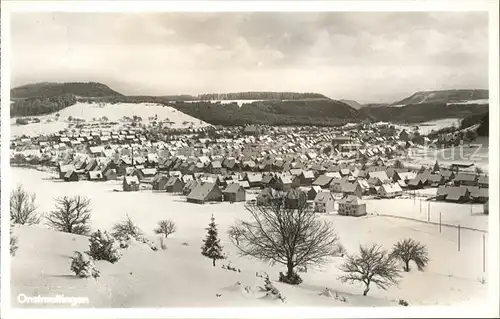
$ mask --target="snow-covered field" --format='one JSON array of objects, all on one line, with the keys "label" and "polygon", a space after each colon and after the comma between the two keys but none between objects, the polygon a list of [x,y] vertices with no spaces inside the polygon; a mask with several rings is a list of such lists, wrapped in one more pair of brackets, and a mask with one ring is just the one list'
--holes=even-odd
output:
[{"label": "snow-covered field", "polygon": [[[169,126],[175,128],[189,127],[193,123],[193,127],[207,126],[208,124],[168,106],[150,103],[128,103],[106,104],[101,106],[96,103],[78,103],[59,111],[60,119],[55,122],[55,114],[40,116],[40,123],[33,123],[26,125],[15,125],[15,118],[11,119],[11,136],[18,136],[24,134],[28,136],[32,136],[42,134],[48,134],[57,132],[66,128],[68,124],[66,121],[69,116],[76,118],[84,119],[87,122],[106,116],[109,121],[117,121],[125,116],[132,118],[134,116],[140,116],[144,122],[147,122],[149,117],[153,117],[157,114],[159,122],[167,119],[174,123]],[[47,123],[50,118],[51,122]]]},{"label": "snow-covered field", "polygon": [[489,104],[489,99],[479,99],[475,100],[470,100],[466,101],[452,102],[446,104],[448,105],[452,105],[450,104],[459,105],[477,104]]},{"label": "snow-covered field", "polygon": [[[273,282],[287,299],[286,303],[264,299],[255,287],[263,284],[263,280],[255,276],[256,272],[266,271],[275,282],[279,271],[286,270],[281,265],[271,266],[256,260],[238,257],[236,249],[228,240],[226,230],[237,218],[248,219],[249,215],[242,203],[224,203],[200,205],[187,203],[185,197],[149,191],[128,193],[112,191],[121,188],[119,182],[96,183],[87,181],[66,183],[54,179],[54,175],[32,169],[12,168],[12,186],[22,183],[25,188],[36,193],[40,213],[53,209],[54,197],[66,195],[84,195],[92,200],[92,229],[110,229],[112,225],[128,214],[151,239],[155,238],[152,230],[160,219],[173,219],[177,224],[179,230],[166,240],[168,249],[155,252],[144,246],[134,246],[124,251],[124,256],[117,264],[97,263],[102,275],[97,281],[75,278],[69,269],[69,258],[75,250],[85,250],[88,246],[86,238],[35,227],[19,227],[14,230],[19,239],[19,249],[12,261],[11,280],[13,307],[22,307],[15,300],[18,293],[48,295],[62,293],[66,296],[89,296],[91,307],[161,307],[280,306],[397,306],[396,299],[406,299],[410,305],[477,305],[487,301],[488,285],[480,282],[480,278],[488,278],[482,267],[482,236],[479,232],[463,231],[461,235],[461,251],[457,251],[456,230],[444,228],[441,234],[436,226],[396,218],[371,215],[355,218],[332,215],[320,216],[333,222],[342,243],[349,252],[355,252],[359,244],[378,243],[389,249],[398,239],[412,237],[428,246],[430,262],[426,271],[405,273],[399,286],[385,291],[372,287],[368,296],[362,297],[362,286],[343,284],[336,278],[341,274],[337,267],[342,263],[342,258],[337,257],[319,269],[311,269],[306,273],[301,273],[304,281],[299,287]],[[229,258],[220,262],[213,268],[210,261],[201,255],[200,249],[211,214],[215,216],[224,250]],[[389,214],[416,214],[411,200],[386,201],[370,201],[368,210]],[[455,205],[436,208],[443,211],[443,220],[453,221],[452,213],[462,220],[469,219],[467,206],[460,213]],[[347,298],[347,303],[319,295],[326,287]],[[233,286],[238,282],[252,287],[252,293],[248,294]],[[242,273],[223,270],[220,265],[230,263]]]},{"label": "snow-covered field", "polygon": [[420,123],[416,123],[413,125],[395,125],[396,128],[401,129],[405,129],[408,131],[414,131],[414,127],[418,125],[418,130],[420,134],[425,135],[429,134],[433,130],[437,131],[438,130],[455,125],[456,128],[460,126],[461,119],[457,118],[445,118],[447,119],[434,120]]}]

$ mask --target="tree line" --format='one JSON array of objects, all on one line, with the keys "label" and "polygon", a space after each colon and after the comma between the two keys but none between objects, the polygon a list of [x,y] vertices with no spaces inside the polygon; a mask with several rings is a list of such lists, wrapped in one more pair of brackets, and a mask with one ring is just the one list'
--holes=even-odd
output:
[{"label": "tree line", "polygon": [[10,110],[10,114],[12,117],[19,116],[34,116],[48,114],[56,112],[67,107],[75,104],[77,100],[75,96],[71,94],[63,94],[63,95],[48,97],[32,97],[24,99],[18,99],[14,101],[11,105]]}]

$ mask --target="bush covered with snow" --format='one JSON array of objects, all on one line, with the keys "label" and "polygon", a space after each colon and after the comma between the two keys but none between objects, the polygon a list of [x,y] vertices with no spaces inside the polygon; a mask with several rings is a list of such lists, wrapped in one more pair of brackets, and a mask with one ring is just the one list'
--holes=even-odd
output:
[{"label": "bush covered with snow", "polygon": [[409,304],[406,300],[400,299],[398,302],[399,305],[401,306],[405,306],[405,307],[409,306]]},{"label": "bush covered with snow", "polygon": [[105,260],[114,263],[118,261],[121,257],[121,253],[119,251],[119,247],[117,243],[113,237],[109,235],[106,231],[102,232],[98,230],[92,234],[89,239],[90,245],[90,249],[88,252],[89,255],[96,260]]},{"label": "bush covered with snow", "polygon": [[302,283],[302,278],[295,272],[293,272],[291,276],[288,276],[286,275],[282,272],[280,272],[279,275],[279,281],[282,282],[289,284],[296,285]]},{"label": "bush covered with snow", "polygon": [[270,299],[274,300],[278,299],[284,302],[286,298],[282,295],[280,291],[273,285],[269,277],[268,276],[265,278],[265,282],[264,287],[259,287],[261,291],[265,291],[266,293],[267,294],[263,297],[266,299]]},{"label": "bush covered with snow", "polygon": [[15,236],[11,234],[10,239],[10,254],[11,256],[15,256],[15,254],[19,247],[18,246],[18,238]]},{"label": "bush covered with snow", "polygon": [[120,248],[128,248],[130,241],[134,240],[141,243],[147,244],[153,251],[157,251],[158,249],[155,244],[146,238],[145,237],[143,232],[131,219],[127,214],[125,219],[113,225],[111,235],[118,241]]},{"label": "bush covered with snow", "polygon": [[90,278],[88,277],[99,278],[100,274],[99,270],[95,266],[93,258],[87,253],[83,253],[76,251],[73,257],[71,257],[71,264],[70,268],[72,272],[74,272],[76,276],[83,278]]}]

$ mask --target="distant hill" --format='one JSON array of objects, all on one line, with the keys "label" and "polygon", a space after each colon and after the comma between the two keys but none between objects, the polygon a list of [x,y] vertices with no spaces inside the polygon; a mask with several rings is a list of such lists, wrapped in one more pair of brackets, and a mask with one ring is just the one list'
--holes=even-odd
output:
[{"label": "distant hill", "polygon": [[342,102],[348,105],[357,110],[358,110],[364,107],[365,106],[361,104],[356,101],[352,100],[339,100],[339,102]]},{"label": "distant hill", "polygon": [[252,124],[275,125],[317,125],[321,126],[340,125],[348,121],[355,121],[359,120],[359,112],[348,105],[344,103],[326,98],[324,99],[315,99],[287,100],[283,101],[279,100],[266,100],[246,103],[240,108],[237,103],[224,104],[219,102],[204,101],[188,102],[178,101],[174,103],[163,97],[141,96],[122,96],[118,97],[108,97],[98,99],[104,102],[109,103],[157,103],[171,106],[184,113],[208,123],[215,125],[241,125]]},{"label": "distant hill", "polygon": [[42,83],[28,84],[11,89],[11,98],[15,99],[24,98],[42,97],[46,98],[60,96],[67,94],[71,94],[76,96],[89,97],[120,96],[123,95],[113,90],[106,85],[101,83],[91,82],[86,83],[80,82],[56,83],[44,82]]},{"label": "distant hill", "polygon": [[391,106],[402,106],[415,104],[432,103],[459,103],[463,102],[472,101],[487,100],[489,95],[489,91],[480,89],[478,90],[451,90],[429,91],[417,92],[410,96],[400,101],[391,104]]},{"label": "distant hill", "polygon": [[[368,104],[364,105],[352,100],[334,100],[318,93],[276,92],[244,92],[220,94],[211,93],[196,96],[186,95],[154,96],[125,96],[100,83],[91,82],[89,83],[40,83],[26,85],[12,89],[11,116],[33,116],[55,112],[74,104],[78,101],[115,103],[155,103],[171,106],[184,113],[214,125],[241,125],[252,124],[275,125],[307,125],[332,126],[367,120],[376,121],[387,121],[405,123],[415,123],[447,118],[465,118],[488,112],[488,90],[457,90],[418,92],[407,98],[392,104]],[[213,101],[249,101],[240,107],[236,102],[230,103],[211,102]]]},{"label": "distant hill", "polygon": [[317,93],[308,93],[286,92],[239,92],[235,93],[218,93],[202,94],[198,95],[198,99],[201,100],[215,101],[220,100],[291,100],[314,99],[328,99],[327,97],[321,94]]},{"label": "distant hill", "polygon": [[481,136],[489,136],[489,111],[484,113],[474,115],[464,118],[461,122],[460,128],[462,129],[465,128],[479,124],[479,126],[477,130],[478,135]]},{"label": "distant hill", "polygon": [[465,118],[474,115],[481,114],[487,112],[489,108],[488,104],[458,104],[436,103],[424,103],[420,104],[412,104],[401,107],[382,106],[376,107],[365,107],[360,110],[361,114],[373,120],[382,121],[386,121],[406,123],[415,123],[447,118]]}]

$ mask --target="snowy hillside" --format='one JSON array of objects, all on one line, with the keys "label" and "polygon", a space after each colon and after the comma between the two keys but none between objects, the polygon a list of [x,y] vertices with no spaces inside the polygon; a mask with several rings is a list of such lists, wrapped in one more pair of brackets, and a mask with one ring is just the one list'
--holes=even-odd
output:
[{"label": "snowy hillside", "polygon": [[157,115],[159,121],[168,120],[174,123],[169,126],[175,128],[189,127],[192,123],[193,127],[197,127],[208,126],[209,124],[181,112],[171,107],[150,103],[129,103],[107,104],[100,105],[95,103],[91,104],[87,103],[77,103],[58,112],[61,116],[56,122],[55,114],[39,116],[40,123],[33,123],[26,125],[15,125],[15,119],[11,119],[11,135],[16,136],[24,134],[29,136],[54,133],[65,128],[68,124],[66,121],[68,117],[79,118],[89,122],[102,117],[107,117],[109,121],[118,121],[124,117],[140,116],[146,124],[149,117],[153,117]]},{"label": "snowy hillside", "polygon": [[[12,262],[12,297],[21,292],[46,294],[63,293],[68,296],[90,296],[90,307],[118,307],[279,306],[397,306],[397,299],[407,300],[410,305],[454,305],[477,304],[487,299],[488,285],[480,282],[489,275],[482,268],[482,233],[463,231],[461,251],[457,251],[456,230],[446,228],[441,234],[436,226],[397,218],[372,215],[360,218],[326,215],[319,217],[332,221],[343,245],[349,253],[354,253],[360,244],[377,243],[388,249],[399,239],[411,237],[428,246],[430,262],[425,271],[404,273],[400,284],[386,291],[372,287],[368,296],[362,296],[363,286],[342,283],[337,277],[343,273],[337,268],[343,261],[343,257],[332,257],[328,263],[300,274],[304,282],[296,287],[277,282],[278,272],[286,270],[283,265],[271,266],[257,260],[239,257],[236,247],[228,240],[227,229],[238,219],[249,219],[249,214],[242,203],[188,204],[182,196],[146,191],[128,193],[112,191],[121,187],[120,181],[99,183],[82,181],[70,184],[53,180],[47,172],[13,168],[11,186],[22,182],[26,189],[36,193],[40,212],[50,211],[54,205],[54,194],[61,196],[84,195],[92,200],[92,216],[91,225],[93,229],[109,230],[112,225],[128,215],[159,247],[159,241],[152,230],[160,219],[173,219],[179,230],[166,240],[167,249],[154,252],[146,246],[135,245],[123,252],[123,258],[116,264],[98,262],[101,277],[97,280],[76,279],[69,269],[69,258],[75,250],[85,250],[88,246],[87,238],[34,227],[16,227],[15,232],[19,239],[19,249]],[[216,267],[199,252],[211,214],[214,214],[226,259],[218,261]],[[286,303],[276,300],[266,300],[258,289],[263,283],[263,279],[256,276],[257,272],[267,272],[273,282],[286,298]],[[345,298],[347,302],[319,295],[327,288]],[[375,207],[367,208],[369,212],[386,213],[389,206],[381,203]],[[222,269],[223,264],[230,264],[242,272],[236,272]],[[395,203],[391,209],[407,210],[415,205],[403,207]],[[250,294],[240,287],[249,286]]]}]

